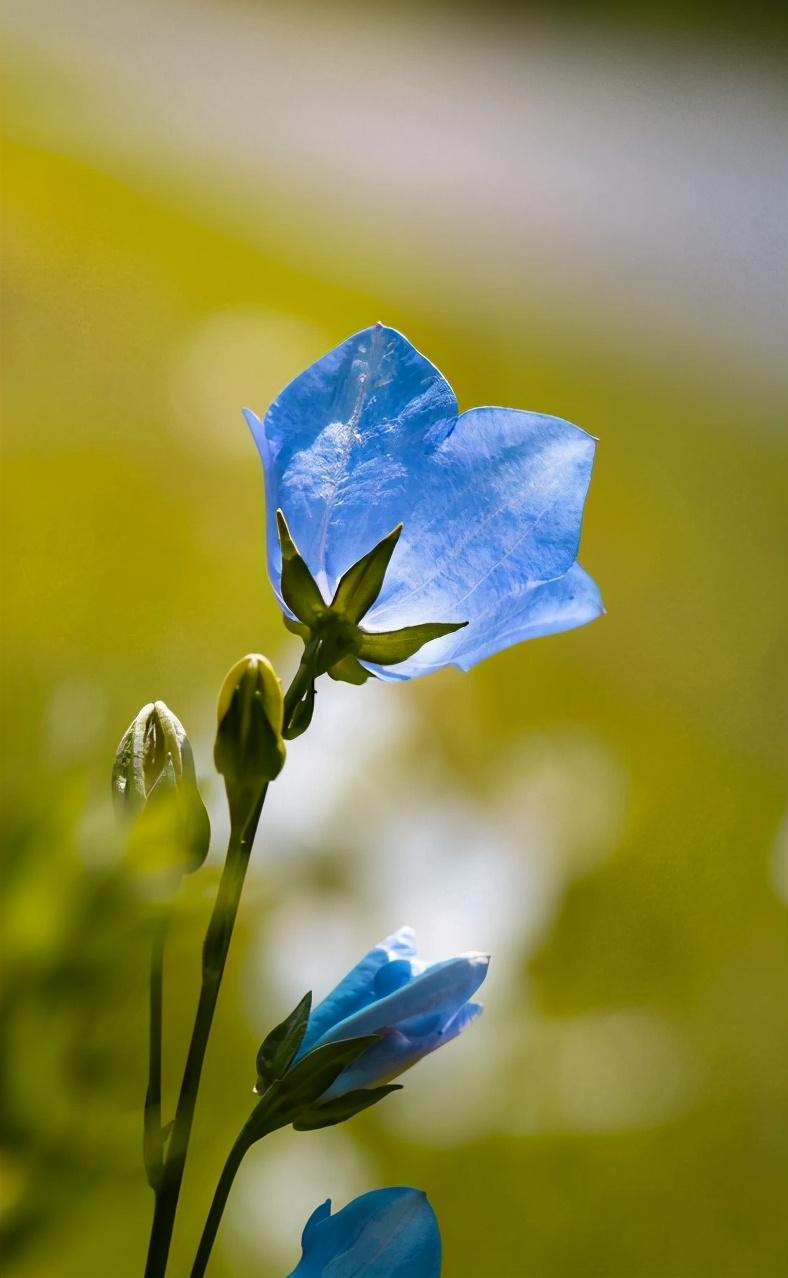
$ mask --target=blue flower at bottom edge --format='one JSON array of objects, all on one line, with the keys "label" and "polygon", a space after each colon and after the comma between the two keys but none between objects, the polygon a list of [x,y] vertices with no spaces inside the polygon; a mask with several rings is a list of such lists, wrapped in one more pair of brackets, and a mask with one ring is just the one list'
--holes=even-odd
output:
[{"label": "blue flower at bottom edge", "polygon": [[309,1218],[302,1235],[302,1259],[288,1278],[438,1278],[441,1266],[441,1241],[436,1215],[423,1192],[410,1188],[399,1187],[372,1191],[357,1198],[333,1216],[330,1199],[318,1207]]},{"label": "blue flower at bottom edge", "polygon": [[489,965],[489,955],[472,952],[428,966],[419,959],[413,930],[405,926],[371,950],[311,1013],[296,1061],[315,1048],[336,1041],[376,1034],[381,1038],[341,1073],[320,1099],[330,1100],[353,1090],[381,1085],[408,1069],[421,1058],[456,1037],[482,1012],[482,1005],[469,1001],[483,982]]},{"label": "blue flower at bottom edge", "polygon": [[561,418],[506,408],[478,407],[459,414],[455,394],[440,372],[397,331],[378,324],[354,335],[302,373],[283,390],[262,419],[244,410],[264,464],[267,495],[269,576],[285,611],[275,510],[282,509],[296,544],[328,604],[342,575],[398,524],[404,525],[379,596],[364,619],[364,629],[376,633],[428,622],[468,623],[463,629],[433,640],[398,665],[361,664],[383,679],[408,679],[453,664],[465,669],[515,642],[580,626],[604,612],[597,586],[577,562],[583,508],[590,479],[596,440]]}]

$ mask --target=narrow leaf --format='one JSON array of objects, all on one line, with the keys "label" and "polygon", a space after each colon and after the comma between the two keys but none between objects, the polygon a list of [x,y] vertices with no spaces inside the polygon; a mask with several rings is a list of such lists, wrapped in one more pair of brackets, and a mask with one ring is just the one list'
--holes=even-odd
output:
[{"label": "narrow leaf", "polygon": [[278,532],[282,554],[281,588],[283,597],[287,605],[300,621],[311,627],[326,612],[327,608],[319,589],[306,563],[301,556],[291,536],[284,514],[281,510],[277,510],[276,515]]},{"label": "narrow leaf", "polygon": [[427,623],[405,627],[394,631],[376,633],[360,632],[361,640],[355,650],[355,655],[362,660],[382,665],[396,664],[414,655],[425,644],[433,640],[454,632],[466,626],[467,622],[458,623]]},{"label": "narrow leaf", "polygon": [[301,1111],[293,1123],[294,1129],[298,1131],[314,1130],[334,1125],[347,1120],[366,1109],[374,1105],[391,1093],[402,1089],[402,1085],[390,1084],[375,1088],[359,1089],[347,1093],[335,1099],[307,1107]]},{"label": "narrow leaf", "polygon": [[307,1025],[312,1003],[312,993],[308,992],[289,1015],[267,1035],[257,1054],[258,1083],[255,1091],[261,1091],[283,1076],[291,1064],[302,1042]]},{"label": "narrow leaf", "polygon": [[345,572],[338,585],[331,605],[334,610],[342,613],[354,622],[359,622],[379,596],[387,569],[395,547],[402,531],[403,524],[399,524],[370,551]]}]

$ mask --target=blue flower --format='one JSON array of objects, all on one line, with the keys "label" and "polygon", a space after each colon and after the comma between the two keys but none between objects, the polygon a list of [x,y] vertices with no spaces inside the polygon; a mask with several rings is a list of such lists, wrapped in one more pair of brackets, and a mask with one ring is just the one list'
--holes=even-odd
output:
[{"label": "blue flower", "polygon": [[268,562],[271,581],[287,614],[281,588],[281,554],[274,513],[283,510],[293,538],[328,604],[342,574],[401,522],[404,526],[381,591],[364,620],[364,629],[376,633],[428,622],[468,622],[464,628],[431,641],[397,666],[361,663],[383,679],[408,679],[453,664],[465,669],[513,643],[583,625],[604,611],[597,586],[576,559],[596,440],[560,418],[505,408],[479,407],[460,414],[454,393],[439,371],[397,331],[378,325],[357,333],[298,376],[280,394],[262,420],[245,409],[265,469],[268,518]]},{"label": "blue flower", "polygon": [[321,1099],[329,1100],[360,1088],[377,1087],[402,1073],[426,1055],[454,1038],[483,1011],[481,1005],[469,1001],[486,977],[489,956],[473,952],[428,966],[419,960],[413,930],[405,926],[371,950],[311,1013],[296,1061],[318,1045],[375,1034],[381,1038],[341,1073]]},{"label": "blue flower", "polygon": [[327,1200],[312,1213],[302,1234],[302,1259],[288,1278],[439,1278],[441,1263],[441,1239],[435,1214],[424,1193],[411,1188],[397,1187],[372,1191],[357,1198],[335,1215],[331,1215],[331,1201]]}]

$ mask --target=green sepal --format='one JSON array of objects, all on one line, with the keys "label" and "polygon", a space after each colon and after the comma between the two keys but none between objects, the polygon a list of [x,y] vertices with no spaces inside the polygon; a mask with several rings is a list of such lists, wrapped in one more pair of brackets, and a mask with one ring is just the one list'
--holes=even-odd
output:
[{"label": "green sepal", "polygon": [[287,1071],[299,1049],[305,1033],[312,1005],[312,993],[308,992],[289,1015],[267,1035],[258,1052],[256,1061],[257,1069],[257,1082],[254,1091],[260,1094],[275,1082],[283,1077]]},{"label": "green sepal", "polygon": [[352,656],[347,656],[329,668],[327,672],[332,679],[356,685],[361,685],[374,676],[368,671]]},{"label": "green sepal", "polygon": [[314,680],[302,699],[297,704],[284,731],[284,737],[289,740],[295,739],[306,731],[310,725],[314,711],[316,692]]},{"label": "green sepal", "polygon": [[279,1086],[293,1108],[312,1104],[331,1086],[345,1069],[380,1039],[376,1034],[338,1041],[315,1048],[299,1061],[286,1075]]},{"label": "green sepal", "polygon": [[456,623],[427,623],[409,626],[393,631],[377,633],[359,632],[360,638],[354,649],[355,657],[381,665],[397,664],[414,655],[426,643],[454,632],[466,626],[468,621]]},{"label": "green sepal", "polygon": [[380,1039],[376,1034],[323,1045],[314,1049],[270,1086],[254,1110],[247,1126],[252,1140],[257,1140],[267,1133],[296,1121],[303,1110],[312,1107],[345,1069]]},{"label": "green sepal", "polygon": [[309,1131],[331,1126],[347,1120],[376,1104],[391,1093],[402,1089],[402,1085],[390,1084],[374,1088],[354,1090],[334,1099],[308,1107],[301,1111],[292,1125],[296,1131]]},{"label": "green sepal", "polygon": [[281,587],[284,600],[296,617],[308,627],[312,628],[327,611],[327,606],[315,581],[306,563],[300,554],[292,538],[283,512],[279,508],[276,513],[277,526],[282,555]]},{"label": "green sepal", "polygon": [[289,632],[302,638],[305,644],[309,641],[311,634],[309,627],[303,623],[296,620],[283,613],[282,616],[285,627]]},{"label": "green sepal", "polygon": [[337,587],[331,606],[332,610],[342,614],[357,624],[376,601],[380,593],[386,572],[403,527],[401,522],[369,552],[344,573]]}]

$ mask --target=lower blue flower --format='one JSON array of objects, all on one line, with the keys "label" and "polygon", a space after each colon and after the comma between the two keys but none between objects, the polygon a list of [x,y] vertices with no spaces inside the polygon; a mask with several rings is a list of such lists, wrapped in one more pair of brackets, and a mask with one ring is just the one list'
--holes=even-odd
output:
[{"label": "lower blue flower", "polygon": [[489,955],[471,952],[428,966],[419,959],[412,928],[404,927],[375,947],[345,976],[336,988],[312,1011],[297,1059],[323,1044],[374,1034],[380,1039],[346,1069],[324,1095],[326,1100],[360,1088],[377,1087],[402,1073],[427,1054],[453,1039],[483,1011],[481,1005],[470,1001],[487,974]]},{"label": "lower blue flower", "polygon": [[424,1193],[413,1188],[395,1187],[369,1192],[355,1199],[339,1212],[331,1215],[331,1200],[327,1200],[312,1213],[302,1234],[302,1259],[288,1278],[439,1278],[441,1266],[441,1240],[436,1216]]}]

